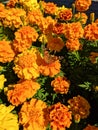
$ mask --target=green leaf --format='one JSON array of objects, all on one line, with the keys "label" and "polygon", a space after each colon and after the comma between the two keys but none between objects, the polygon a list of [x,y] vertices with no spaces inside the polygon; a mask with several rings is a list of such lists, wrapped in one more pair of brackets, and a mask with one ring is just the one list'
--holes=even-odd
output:
[{"label": "green leaf", "polygon": [[78,86],[85,89],[86,90],[92,91],[91,90],[91,85],[90,87],[91,83],[89,82],[84,82],[84,84],[79,84]]}]

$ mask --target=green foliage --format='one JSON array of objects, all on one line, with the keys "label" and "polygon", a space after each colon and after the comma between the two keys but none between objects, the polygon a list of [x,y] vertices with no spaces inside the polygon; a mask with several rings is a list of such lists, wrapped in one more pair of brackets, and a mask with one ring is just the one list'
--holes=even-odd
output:
[{"label": "green foliage", "polygon": [[52,130],[50,126],[50,125],[49,123],[46,129],[47,130]]},{"label": "green foliage", "polygon": [[91,85],[90,87],[91,83],[89,82],[84,82],[84,84],[77,85],[80,87],[85,89],[86,90],[92,91],[91,90]]}]

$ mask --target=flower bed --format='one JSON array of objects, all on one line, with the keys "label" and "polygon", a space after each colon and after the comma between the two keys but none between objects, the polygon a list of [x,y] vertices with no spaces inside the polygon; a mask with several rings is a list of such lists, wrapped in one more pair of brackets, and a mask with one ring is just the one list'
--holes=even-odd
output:
[{"label": "flower bed", "polygon": [[64,6],[59,7],[51,1],[47,3],[41,0],[38,2],[35,0],[10,0],[6,5],[0,3],[0,124],[0,130],[68,130],[98,130],[98,86],[98,19],[94,19],[94,12],[90,16],[90,23],[87,23],[88,16],[86,15],[85,11],[88,10],[91,5],[91,0],[76,0],[71,9]]}]

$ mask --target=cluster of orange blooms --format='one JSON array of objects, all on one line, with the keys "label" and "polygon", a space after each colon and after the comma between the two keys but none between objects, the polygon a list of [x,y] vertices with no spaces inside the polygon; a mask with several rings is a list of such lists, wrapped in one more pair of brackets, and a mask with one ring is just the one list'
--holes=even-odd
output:
[{"label": "cluster of orange blooms", "polygon": [[[59,52],[65,47],[70,51],[77,51],[82,49],[82,45],[79,40],[79,39],[83,37],[88,40],[98,40],[98,23],[96,22],[91,23],[83,28],[83,26],[87,20],[87,15],[82,12],[87,10],[91,4],[91,0],[76,0],[75,3],[76,9],[81,12],[74,15],[75,20],[81,19],[77,22],[68,22],[73,18],[72,10],[65,7],[59,7],[52,2],[48,2],[40,1],[39,4],[36,1],[32,4],[31,0],[30,0],[31,4],[27,4],[25,0],[24,1],[20,0],[10,0],[5,6],[0,3],[0,26],[6,28],[10,28],[13,32],[14,37],[13,40],[9,40],[5,34],[4,38],[0,41],[0,62],[3,63],[12,62],[13,60],[14,65],[13,70],[19,79],[19,81],[15,84],[10,84],[6,87],[4,89],[5,94],[9,103],[15,106],[22,106],[18,114],[19,120],[19,124],[23,126],[23,130],[46,130],[47,125],[50,123],[52,130],[64,130],[67,128],[69,128],[72,123],[72,116],[76,122],[79,122],[80,120],[88,117],[90,112],[90,104],[86,99],[79,95],[68,100],[68,106],[61,103],[60,102],[49,106],[43,101],[33,98],[36,93],[41,87],[37,80],[41,75],[48,76],[53,79],[50,85],[56,93],[67,94],[70,88],[71,83],[66,76],[58,76],[61,70],[62,66],[59,57],[55,56],[55,52]],[[95,58],[98,57],[98,53],[92,52],[90,58],[91,62],[95,63]],[[89,125],[83,130],[97,130],[98,128]],[[43,44],[42,53],[36,45],[38,41],[38,44]],[[60,37],[61,33],[64,37],[65,41]],[[50,15],[56,16],[54,20]],[[21,8],[18,7],[18,3],[19,4]],[[46,15],[44,18],[44,13]]]}]

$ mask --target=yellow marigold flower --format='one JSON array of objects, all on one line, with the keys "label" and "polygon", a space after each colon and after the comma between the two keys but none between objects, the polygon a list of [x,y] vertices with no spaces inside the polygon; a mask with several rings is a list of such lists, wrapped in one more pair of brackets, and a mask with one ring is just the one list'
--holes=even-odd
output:
[{"label": "yellow marigold flower", "polygon": [[93,41],[98,40],[98,24],[96,23],[91,23],[93,24],[89,24],[84,27],[84,35],[85,39],[90,40],[95,40]]},{"label": "yellow marigold flower", "polygon": [[53,33],[54,33],[58,34],[56,35],[63,34],[65,29],[65,24],[63,23],[56,23],[53,27]]},{"label": "yellow marigold flower", "polygon": [[5,12],[5,16],[2,20],[2,24],[3,22],[4,27],[8,27],[13,29],[14,28],[18,28],[23,25],[26,17],[26,13],[23,9],[19,8],[8,8],[8,10],[7,8]]},{"label": "yellow marigold flower", "polygon": [[46,129],[48,122],[48,118],[47,118],[48,116],[47,107],[46,103],[40,100],[38,100],[33,98],[28,102],[26,102],[23,104],[19,113],[19,122],[22,126],[23,124],[23,129],[26,130],[46,130]]},{"label": "yellow marigold flower", "polygon": [[33,78],[34,79],[38,77],[39,77],[40,72],[39,74],[39,68],[37,62],[39,54],[37,53],[39,53],[37,49],[33,48],[31,50],[27,50],[20,54],[19,54],[16,56],[14,61],[15,65],[13,68],[13,69],[19,78],[24,79],[29,79]]},{"label": "yellow marigold flower", "polygon": [[47,3],[43,1],[41,3],[45,13],[55,15],[56,12],[58,8],[57,5],[52,2],[47,2]]},{"label": "yellow marigold flower", "polygon": [[41,62],[39,66],[39,70],[42,75],[47,76],[53,77],[60,72],[61,65],[59,61],[56,56],[50,55],[49,56],[48,52],[45,52],[44,57],[41,58],[43,59],[39,62]]},{"label": "yellow marigold flower", "polygon": [[75,6],[78,12],[79,11],[84,11],[88,10],[91,4],[91,0],[75,0]]},{"label": "yellow marigold flower", "polygon": [[94,89],[95,92],[98,92],[98,86],[95,86]]},{"label": "yellow marigold flower", "polygon": [[22,52],[27,49],[31,47],[33,41],[34,42],[37,40],[38,36],[38,34],[34,28],[29,26],[25,26],[21,27],[18,31],[15,32],[15,40],[13,42],[13,46],[15,51],[18,52]]},{"label": "yellow marigold flower", "polygon": [[90,58],[89,56],[91,63],[95,64],[93,63],[97,63],[96,59],[98,56],[98,52],[91,52],[90,54]]},{"label": "yellow marigold flower", "polygon": [[86,24],[88,17],[85,13],[81,13],[79,12],[74,15],[74,16],[76,20],[79,20],[82,24]]},{"label": "yellow marigold flower", "polygon": [[40,26],[43,20],[43,16],[42,13],[40,9],[33,9],[33,10],[28,12],[27,17],[28,20],[30,24],[37,25],[39,26],[39,24]]},{"label": "yellow marigold flower", "polygon": [[69,39],[67,40],[65,45],[68,50],[73,51],[77,51],[81,49],[81,47],[80,49],[81,45],[78,39]]},{"label": "yellow marigold flower", "polygon": [[49,110],[49,117],[50,125],[52,129],[53,130],[65,130],[65,128],[69,128],[71,124],[71,122],[72,116],[70,111],[69,111],[68,107],[63,104],[62,105],[59,101],[59,103],[53,105],[48,108]]},{"label": "yellow marigold flower", "polygon": [[12,48],[12,46],[10,42],[8,41],[2,40],[4,41],[0,41],[0,62],[4,63],[9,62],[10,62],[14,59],[15,53]]},{"label": "yellow marigold flower", "polygon": [[59,37],[54,37],[51,35],[47,35],[47,48],[52,51],[56,51],[59,52],[61,51],[62,48],[63,50],[64,44],[63,40]]},{"label": "yellow marigold flower", "polygon": [[47,44],[47,36],[45,34],[41,34],[39,38],[39,40],[40,42],[45,44],[46,42]]},{"label": "yellow marigold flower", "polygon": [[73,39],[78,38],[76,39],[81,38],[82,38],[84,33],[84,28],[83,30],[82,26],[80,22],[76,22],[76,24],[74,21],[73,23],[69,23],[65,25],[65,30],[64,34],[67,39]]},{"label": "yellow marigold flower", "polygon": [[98,130],[98,127],[90,125],[89,123],[86,127],[87,128],[82,129],[85,130]]},{"label": "yellow marigold flower", "polygon": [[4,85],[4,82],[7,81],[4,75],[2,75],[4,74],[0,75],[0,89],[3,89]]},{"label": "yellow marigold flower", "polygon": [[27,100],[25,99],[31,98],[33,95],[34,97],[34,95],[40,87],[40,86],[36,81],[30,80],[21,80],[23,81],[19,81],[17,84],[11,85],[9,85],[8,88],[9,90],[7,92],[8,101],[13,105],[17,106],[21,104],[25,101]]},{"label": "yellow marigold flower", "polygon": [[67,94],[70,86],[70,82],[68,81],[66,77],[63,77],[59,76],[57,77],[51,82],[51,86],[52,86],[54,91],[57,93],[63,94]]},{"label": "yellow marigold flower", "polygon": [[35,9],[39,8],[39,4],[38,4],[37,0],[19,0],[20,5],[22,5],[25,10],[28,11],[33,11],[31,10]]},{"label": "yellow marigold flower", "polygon": [[70,20],[71,20],[72,16],[72,10],[70,9],[64,8],[66,9],[62,9],[59,13],[58,16],[60,20],[65,20],[63,21]]},{"label": "yellow marigold flower", "polygon": [[68,100],[69,106],[70,111],[71,109],[73,116],[74,114],[74,118],[76,122],[79,122],[81,118],[82,119],[87,118],[87,117],[90,113],[89,109],[90,111],[90,105],[88,101],[83,97],[79,95],[77,97],[73,97],[73,98]]},{"label": "yellow marigold flower", "polygon": [[3,104],[0,104],[0,130],[19,130],[18,117],[18,116],[10,112],[14,109],[14,106],[10,106],[12,105],[8,106],[8,107]]}]

